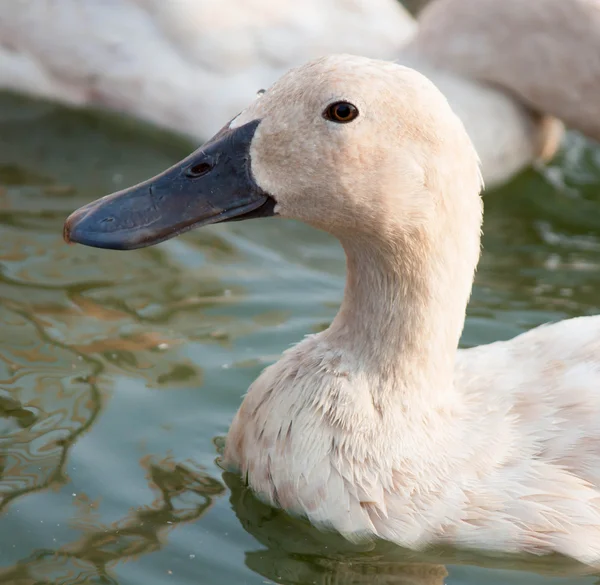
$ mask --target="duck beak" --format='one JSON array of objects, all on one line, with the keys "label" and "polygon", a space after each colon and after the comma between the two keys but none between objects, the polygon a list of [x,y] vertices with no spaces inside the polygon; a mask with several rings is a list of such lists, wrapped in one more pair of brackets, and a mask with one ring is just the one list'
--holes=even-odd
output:
[{"label": "duck beak", "polygon": [[232,129],[227,126],[208,142],[185,159],[153,178],[129,188],[104,197],[77,210],[68,217],[64,226],[65,241],[101,248],[128,250],[154,245],[196,227],[220,222],[270,216],[274,215],[275,201],[256,184],[251,173],[250,146],[260,119]]}]

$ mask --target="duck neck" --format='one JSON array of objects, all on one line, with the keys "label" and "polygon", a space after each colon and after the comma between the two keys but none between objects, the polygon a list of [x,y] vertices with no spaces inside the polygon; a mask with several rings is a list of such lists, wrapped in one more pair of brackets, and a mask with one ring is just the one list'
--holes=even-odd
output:
[{"label": "duck neck", "polygon": [[474,223],[471,234],[457,230],[457,224],[449,230],[443,225],[431,230],[423,229],[407,234],[400,231],[391,237],[369,236],[350,237],[341,241],[347,255],[347,279],[344,297],[340,310],[325,335],[329,343],[337,347],[349,357],[355,368],[378,382],[374,385],[384,393],[388,390],[410,392],[413,405],[415,391],[431,406],[435,396],[444,395],[443,389],[452,388],[455,358],[479,253],[480,213],[476,213]]}]

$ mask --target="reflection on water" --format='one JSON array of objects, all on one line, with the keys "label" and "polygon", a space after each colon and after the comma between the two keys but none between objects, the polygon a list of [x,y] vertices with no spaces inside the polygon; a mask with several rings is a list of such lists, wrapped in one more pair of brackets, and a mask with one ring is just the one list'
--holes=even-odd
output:
[{"label": "reflection on water", "polygon": [[1,369],[0,407],[1,441],[0,512],[14,499],[30,492],[65,482],[64,467],[69,449],[79,435],[89,428],[98,414],[101,404],[99,391],[94,380],[101,369],[98,363],[67,347],[48,336],[43,325],[22,304],[0,295],[0,320],[3,342],[0,353]]},{"label": "reflection on water", "polygon": [[77,524],[82,534],[78,540],[54,550],[39,550],[12,567],[0,570],[0,582],[38,583],[113,582],[109,568],[116,563],[135,559],[141,555],[151,553],[159,549],[171,530],[181,523],[190,522],[200,518],[210,505],[213,497],[222,494],[224,489],[221,483],[213,479],[201,470],[193,470],[168,458],[154,463],[147,457],[142,463],[147,472],[147,479],[157,492],[157,496],[151,504],[135,510],[124,518],[105,527],[95,516],[82,518]]},{"label": "reflection on water", "polygon": [[[85,202],[160,171],[191,149],[190,143],[116,117],[77,112],[5,95],[0,97],[0,526],[0,582],[11,584],[58,583],[233,583],[441,585],[509,584],[594,583],[592,577],[558,577],[575,569],[547,560],[536,566],[512,559],[489,559],[443,552],[420,555],[384,546],[356,548],[260,504],[231,476],[217,467],[214,437],[223,437],[244,391],[263,366],[303,335],[326,327],[334,314],[343,288],[344,266],[341,250],[332,239],[298,224],[273,220],[210,227],[152,249],[123,253],[65,246],[60,235],[65,215]],[[600,151],[573,135],[562,165],[519,177],[510,188],[486,197],[485,249],[462,343],[467,346],[508,337],[545,321],[598,312],[600,209],[598,198]]]}]

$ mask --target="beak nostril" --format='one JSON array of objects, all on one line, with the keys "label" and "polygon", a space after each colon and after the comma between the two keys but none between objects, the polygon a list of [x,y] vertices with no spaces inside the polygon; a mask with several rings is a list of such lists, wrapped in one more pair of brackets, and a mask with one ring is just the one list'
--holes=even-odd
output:
[{"label": "beak nostril", "polygon": [[101,220],[101,223],[109,223],[114,221],[114,217],[110,216],[106,217]]},{"label": "beak nostril", "polygon": [[211,163],[206,162],[203,162],[192,165],[187,171],[186,174],[191,177],[200,177],[208,173],[212,170],[213,166]]}]

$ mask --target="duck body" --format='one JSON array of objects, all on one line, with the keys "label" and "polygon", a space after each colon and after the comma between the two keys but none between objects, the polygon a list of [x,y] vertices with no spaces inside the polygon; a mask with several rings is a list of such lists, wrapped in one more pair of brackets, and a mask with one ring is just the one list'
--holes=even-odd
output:
[{"label": "duck body", "polygon": [[66,219],[65,240],[103,248],[133,249],[158,243],[192,228],[219,222],[277,215],[301,221],[338,238],[347,259],[347,280],[341,307],[329,328],[288,350],[253,383],[233,421],[225,444],[224,463],[239,473],[262,500],[353,539],[382,538],[415,550],[438,544],[496,551],[542,554],[554,552],[600,567],[600,317],[583,317],[535,329],[511,340],[466,350],[458,350],[481,244],[482,182],[477,153],[465,127],[437,86],[417,71],[394,63],[338,54],[315,60],[287,73],[198,150],[157,177],[84,206]]},{"label": "duck body", "polygon": [[357,360],[331,346],[325,333],[308,337],[255,380],[233,422],[227,441],[226,460],[266,503],[305,517],[313,524],[342,533],[351,540],[382,538],[412,549],[448,545],[499,552],[546,554],[555,551],[593,565],[600,564],[600,317],[574,319],[528,331],[513,340],[457,351],[454,388],[437,407],[415,408],[401,400],[380,405],[373,400],[378,384],[391,383],[365,379]]}]

